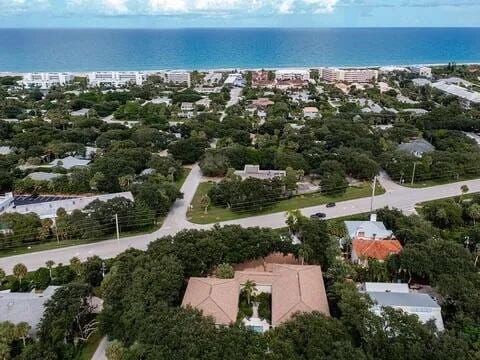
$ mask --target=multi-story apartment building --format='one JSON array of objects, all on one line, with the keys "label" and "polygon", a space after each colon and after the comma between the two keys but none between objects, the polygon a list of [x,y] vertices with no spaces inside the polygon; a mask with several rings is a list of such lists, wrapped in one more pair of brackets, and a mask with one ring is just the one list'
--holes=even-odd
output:
[{"label": "multi-story apartment building", "polygon": [[22,85],[29,87],[38,87],[42,89],[47,89],[54,85],[59,85],[64,86],[70,82],[74,79],[74,75],[70,73],[50,73],[44,72],[42,73],[28,73],[24,75],[22,81]]},{"label": "multi-story apartment building", "polygon": [[277,70],[275,73],[275,78],[277,81],[281,81],[298,80],[309,81],[310,79],[310,71],[305,69],[280,69],[282,70]]},{"label": "multi-story apartment building", "polygon": [[142,85],[146,78],[146,74],[139,72],[124,72],[104,71],[102,72],[92,72],[88,74],[88,79],[89,85],[93,87],[103,85],[118,87],[124,86],[130,84]]},{"label": "multi-story apartment building", "polygon": [[180,84],[185,84],[188,86],[192,85],[191,84],[191,76],[189,72],[185,71],[169,71],[165,73],[165,82],[167,83]]},{"label": "multi-story apartment building", "polygon": [[378,77],[378,71],[371,69],[346,69],[330,68],[326,68],[322,70],[321,75],[323,80],[330,82],[363,83],[367,83],[372,81],[376,81]]}]

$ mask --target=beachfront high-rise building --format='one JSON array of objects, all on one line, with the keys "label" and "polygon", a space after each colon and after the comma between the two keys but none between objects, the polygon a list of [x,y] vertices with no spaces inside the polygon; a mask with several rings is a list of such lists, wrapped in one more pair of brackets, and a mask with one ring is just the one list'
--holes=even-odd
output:
[{"label": "beachfront high-rise building", "polygon": [[189,72],[185,71],[169,71],[165,73],[165,81],[166,83],[179,84],[185,84],[188,86],[192,85],[191,84],[191,77]]},{"label": "beachfront high-rise building", "polygon": [[88,74],[88,78],[89,86],[93,87],[102,85],[113,86],[117,87],[124,86],[129,84],[142,85],[146,78],[146,74],[139,72],[124,72],[105,71],[101,72],[92,72]]},{"label": "beachfront high-rise building", "polygon": [[28,73],[24,75],[21,84],[27,87],[38,87],[42,89],[47,89],[54,85],[59,85],[64,86],[70,82],[74,79],[74,75],[70,73]]},{"label": "beachfront high-rise building", "polygon": [[378,71],[371,69],[349,69],[327,68],[323,68],[321,74],[323,80],[330,82],[363,83],[367,83],[372,81],[376,81],[378,77]]}]

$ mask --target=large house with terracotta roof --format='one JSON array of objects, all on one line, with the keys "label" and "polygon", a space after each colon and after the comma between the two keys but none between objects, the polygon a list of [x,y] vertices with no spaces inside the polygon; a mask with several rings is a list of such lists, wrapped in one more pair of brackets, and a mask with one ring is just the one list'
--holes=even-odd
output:
[{"label": "large house with terracotta roof", "polygon": [[[271,294],[271,324],[263,327],[262,331],[268,330],[270,326],[275,327],[290,319],[296,312],[310,312],[317,311],[329,316],[329,309],[320,266],[306,265],[296,265],[285,263],[283,264],[269,264],[265,266],[255,266],[239,271],[235,271],[234,279],[202,278],[190,278],[183,301],[181,306],[190,306],[202,310],[204,315],[213,317],[216,325],[228,325],[236,322],[239,309],[239,301],[241,288],[248,281],[255,282],[256,293],[266,293]],[[255,324],[255,319],[244,320],[245,325]]]}]

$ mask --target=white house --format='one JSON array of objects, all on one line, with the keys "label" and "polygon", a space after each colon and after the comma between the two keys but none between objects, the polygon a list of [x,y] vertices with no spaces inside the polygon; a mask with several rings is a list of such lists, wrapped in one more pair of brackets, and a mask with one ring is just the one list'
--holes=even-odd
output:
[{"label": "white house", "polygon": [[195,104],[191,102],[182,102],[181,105],[181,111],[187,112],[189,111],[193,111],[195,108]]},{"label": "white house", "polygon": [[422,77],[431,78],[432,76],[432,69],[428,67],[424,66],[414,66],[412,67],[411,68],[411,72],[415,74],[417,74]]},{"label": "white house", "polygon": [[232,73],[231,75],[230,73],[224,83],[224,86],[232,88],[235,87],[243,87],[245,84],[242,74],[238,73]]},{"label": "white house", "polygon": [[303,110],[303,117],[306,118],[317,118],[321,117],[318,108],[314,107],[305,107]]},{"label": "white house", "polygon": [[408,314],[416,314],[420,322],[424,323],[433,320],[438,331],[444,331],[443,319],[441,313],[441,307],[430,295],[422,293],[411,292],[407,284],[379,283],[365,283],[365,292],[375,303],[373,310],[377,315],[381,314],[384,308],[389,307],[401,310]]},{"label": "white house", "polygon": [[239,176],[243,179],[250,178],[267,179],[271,179],[279,177],[286,177],[286,171],[282,170],[260,170],[260,165],[245,165],[244,170],[240,170],[234,171],[235,175]]}]

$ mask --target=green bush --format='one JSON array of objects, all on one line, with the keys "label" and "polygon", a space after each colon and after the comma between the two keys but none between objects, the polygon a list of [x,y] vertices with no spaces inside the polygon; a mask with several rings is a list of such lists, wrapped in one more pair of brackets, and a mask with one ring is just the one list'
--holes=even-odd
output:
[{"label": "green bush", "polygon": [[36,289],[42,290],[48,287],[50,283],[51,279],[50,278],[50,272],[47,268],[43,267],[42,267],[35,271],[35,272],[33,276],[33,283]]}]

